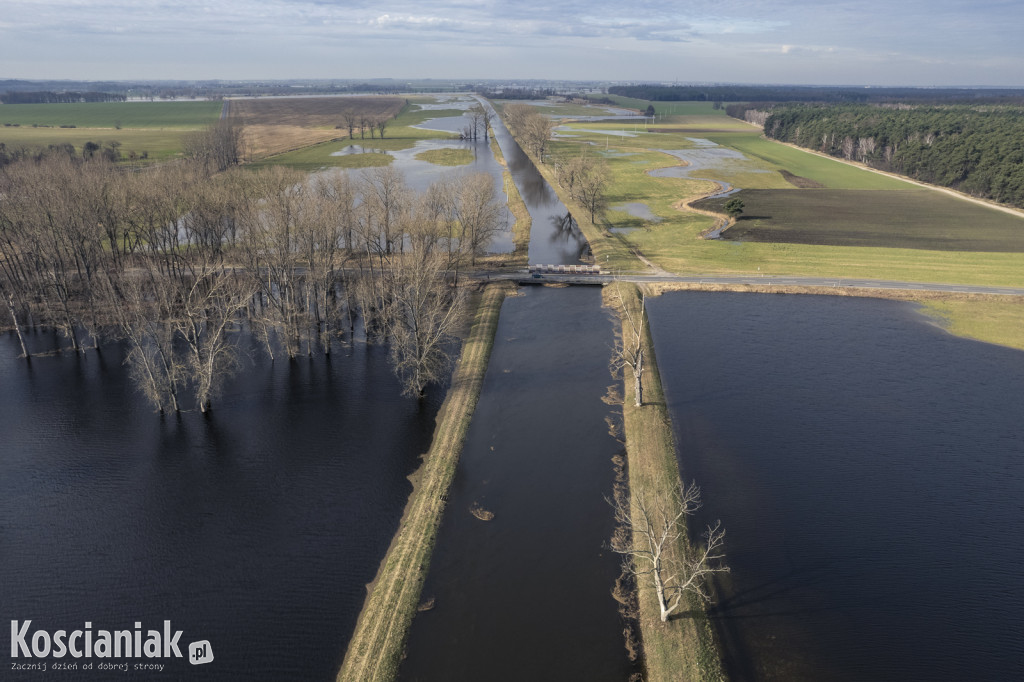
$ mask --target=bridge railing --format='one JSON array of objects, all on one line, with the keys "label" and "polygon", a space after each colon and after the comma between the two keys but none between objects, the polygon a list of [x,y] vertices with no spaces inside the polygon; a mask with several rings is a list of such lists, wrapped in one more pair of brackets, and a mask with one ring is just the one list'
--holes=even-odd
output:
[{"label": "bridge railing", "polygon": [[529,272],[535,274],[583,274],[598,275],[602,274],[600,266],[592,265],[542,264],[533,264],[529,266]]}]

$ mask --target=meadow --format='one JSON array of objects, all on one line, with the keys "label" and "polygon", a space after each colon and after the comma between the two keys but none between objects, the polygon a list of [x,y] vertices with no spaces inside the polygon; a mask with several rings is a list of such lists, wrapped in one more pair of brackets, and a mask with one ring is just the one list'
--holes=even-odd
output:
[{"label": "meadow", "polygon": [[80,153],[86,141],[104,146],[111,142],[119,142],[122,155],[127,158],[133,151],[138,158],[144,156],[151,160],[164,160],[179,155],[183,148],[182,138],[192,131],[198,130],[217,121],[223,108],[220,101],[112,102],[65,104],[26,104],[0,105],[0,142],[11,148],[71,144]]},{"label": "meadow", "polygon": [[[283,153],[268,156],[260,160],[256,165],[280,165],[311,171],[326,167],[364,167],[372,165],[387,165],[391,158],[386,152],[411,148],[420,140],[428,139],[457,138],[456,134],[412,127],[432,118],[462,115],[462,110],[426,110],[418,108],[417,103],[429,101],[422,98],[410,100],[410,106],[405,106],[386,128],[384,138],[366,136],[347,140],[347,130],[337,130],[329,141],[304,147]],[[369,154],[332,155],[353,145],[374,150]],[[373,156],[369,159],[359,159],[365,156]]]}]

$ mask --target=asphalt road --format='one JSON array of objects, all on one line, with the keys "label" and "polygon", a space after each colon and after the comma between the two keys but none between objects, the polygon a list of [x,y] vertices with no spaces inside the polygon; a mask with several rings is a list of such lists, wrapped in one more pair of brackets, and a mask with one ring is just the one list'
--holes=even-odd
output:
[{"label": "asphalt road", "polygon": [[668,282],[718,284],[742,284],[785,287],[818,287],[842,289],[847,288],[980,294],[1016,296],[1024,296],[1024,288],[968,285],[906,282],[885,280],[843,278],[823,278],[792,276],[772,276],[668,275],[623,273],[617,276],[599,275],[544,274],[537,278],[524,270],[513,272],[478,272],[479,279],[508,280],[538,283],[595,284],[609,283],[616,279],[637,283],[651,283]]}]

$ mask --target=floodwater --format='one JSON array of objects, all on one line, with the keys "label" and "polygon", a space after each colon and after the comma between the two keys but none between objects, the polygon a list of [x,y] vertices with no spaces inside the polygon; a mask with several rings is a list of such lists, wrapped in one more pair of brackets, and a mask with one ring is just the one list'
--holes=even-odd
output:
[{"label": "floodwater", "polygon": [[[425,192],[431,184],[443,178],[481,172],[487,172],[493,179],[496,197],[502,202],[501,228],[488,245],[487,253],[498,254],[514,252],[513,230],[515,219],[508,207],[507,196],[503,174],[504,169],[496,160],[488,142],[484,140],[430,139],[417,141],[414,147],[404,150],[386,151],[375,148],[373,140],[361,140],[356,144],[347,145],[333,154],[337,156],[372,152],[387,153],[393,157],[392,165],[402,172],[409,187],[419,193]],[[471,151],[474,158],[470,164],[458,166],[445,166],[415,158],[422,152],[437,149],[465,149]],[[471,120],[466,116],[447,116],[428,120],[416,127],[431,130],[460,133]],[[466,109],[476,103],[473,99],[455,98],[436,104],[420,105],[424,109],[431,110]],[[335,169],[329,172],[344,172],[355,178],[361,177],[363,169]]]},{"label": "floodwater", "polygon": [[1020,389],[1024,382],[1024,352],[952,337],[929,323],[910,304],[870,299],[716,293],[675,293],[648,300],[651,329],[677,439],[682,476],[703,486],[705,504],[691,530],[720,518],[727,530],[726,549],[732,572],[711,615],[724,644],[728,670],[732,680],[1024,680],[1024,423]]},{"label": "floodwater", "polygon": [[[601,305],[600,288],[553,289],[525,286],[521,295],[504,301],[488,371],[457,470],[422,597],[434,601],[433,609],[418,613],[411,628],[401,680],[471,681],[574,680],[624,682],[631,670],[621,633],[623,626],[610,591],[619,572],[619,558],[601,547],[612,533],[612,511],[603,498],[611,495],[614,472],[612,460],[622,445],[608,434],[604,419],[611,409],[600,400],[611,380],[608,369],[613,324]],[[475,506],[494,514],[492,521],[480,520],[470,512]]]},{"label": "floodwater", "polygon": [[532,219],[529,258],[530,264],[578,264],[582,262],[581,257],[589,253],[589,245],[565,206],[512,136],[498,115],[494,114],[491,119],[493,131],[517,188]]},{"label": "floodwater", "polygon": [[642,202],[627,202],[629,203],[620,204],[610,207],[614,210],[624,211],[633,216],[642,220],[652,222],[660,222],[662,218],[653,213],[648,205]]},{"label": "floodwater", "polygon": [[737,150],[721,146],[714,142],[703,138],[687,138],[696,145],[692,149],[669,150],[665,149],[657,150],[686,162],[686,166],[674,166],[652,170],[648,173],[654,177],[669,177],[709,181],[718,184],[721,190],[710,194],[707,198],[728,196],[741,190],[720,180],[696,176],[693,172],[705,170],[721,170],[727,172],[768,172],[752,166],[748,158]]},{"label": "floodwater", "polygon": [[[163,418],[153,412],[128,381],[121,348],[111,345],[96,353],[18,359],[16,338],[6,333],[0,337],[0,610],[4,622],[32,620],[31,630],[118,629],[161,629],[164,619],[183,632],[179,644],[185,657],[190,641],[208,640],[215,661],[194,667],[181,659],[142,659],[166,663],[163,673],[60,672],[64,680],[330,680],[336,675],[371,580],[395,530],[411,487],[406,477],[416,468],[418,454],[428,450],[444,386],[431,391],[425,405],[403,397],[387,362],[387,347],[358,344],[327,358],[267,361],[251,345],[243,344],[245,371],[230,383],[207,417],[195,412]],[[51,334],[30,337],[36,352],[55,343]],[[3,679],[40,680],[38,671],[8,672]]]}]

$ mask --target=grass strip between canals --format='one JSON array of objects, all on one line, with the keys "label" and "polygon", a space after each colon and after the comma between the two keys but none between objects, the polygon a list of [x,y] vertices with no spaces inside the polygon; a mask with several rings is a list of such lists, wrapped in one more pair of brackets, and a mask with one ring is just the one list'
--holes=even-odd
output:
[{"label": "grass strip between canals", "polygon": [[414,486],[398,528],[366,600],[337,678],[339,682],[382,682],[395,679],[401,660],[405,639],[415,613],[446,503],[441,497],[447,495],[483,382],[503,300],[512,285],[492,284],[487,287],[478,306],[473,325],[454,372],[451,386],[439,414],[431,447],[419,469],[410,477]]},{"label": "grass strip between canals", "polygon": [[[662,624],[653,582],[645,575],[638,580],[640,629],[647,682],[684,680],[697,681],[720,681],[725,679],[715,636],[701,600],[689,593],[680,608],[679,616]],[[628,368],[624,369],[623,412],[626,441],[628,481],[631,495],[642,494],[648,502],[668,498],[679,489],[681,478],[671,423],[660,380],[649,324],[644,324],[643,342],[647,368],[644,373],[644,404],[635,408],[632,387],[633,378]],[[618,283],[605,288],[604,303],[615,310],[618,303],[610,290],[620,286],[623,304],[630,307],[634,321],[640,318],[641,297],[638,288],[634,284]],[[685,554],[692,551],[684,533],[680,542],[669,551]],[[632,513],[635,519],[639,512],[634,504]]]},{"label": "grass strip between canals", "polygon": [[503,175],[503,185],[507,195],[507,204],[510,211],[515,218],[513,229],[514,251],[510,262],[517,265],[527,265],[532,219],[512,176],[496,139],[491,135],[490,147],[498,163],[504,168]]}]

